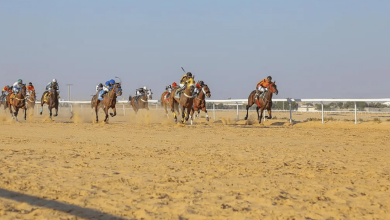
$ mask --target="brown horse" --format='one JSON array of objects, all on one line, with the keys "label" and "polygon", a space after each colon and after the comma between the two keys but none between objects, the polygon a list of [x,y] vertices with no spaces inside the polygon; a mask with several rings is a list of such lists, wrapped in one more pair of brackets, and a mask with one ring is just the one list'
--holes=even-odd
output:
[{"label": "brown horse", "polygon": [[194,111],[195,112],[197,112],[197,116],[199,117],[200,110],[204,111],[206,114],[206,120],[209,121],[209,118],[206,107],[206,100],[205,102],[206,95],[209,99],[211,96],[211,92],[209,88],[206,84],[202,84],[201,87],[202,87],[197,97],[196,96],[193,102],[193,105],[191,113],[191,118],[193,118]]},{"label": "brown horse", "polygon": [[[18,121],[17,115],[18,116],[19,109],[24,109],[24,118],[26,121],[26,87],[23,83],[21,87],[21,88],[17,94],[16,93],[16,97],[12,92],[7,98],[9,97],[8,104],[8,108],[10,109],[10,113],[12,118],[15,118],[16,121]],[[11,107],[15,108],[13,113]]]},{"label": "brown horse", "polygon": [[117,96],[121,96],[122,94],[121,84],[117,83],[116,83],[110,91],[104,96],[102,101],[101,101],[98,99],[97,98],[95,104],[96,122],[98,122],[98,112],[100,103],[103,105],[105,114],[105,118],[104,122],[108,122],[109,117],[107,116],[109,115],[108,111],[110,108],[112,109],[114,113],[110,113],[111,117],[117,116],[116,115],[116,100]]},{"label": "brown horse", "polygon": [[166,91],[162,93],[161,98],[161,106],[164,107],[165,111],[166,114],[169,119],[169,117],[168,110],[167,110],[169,103],[169,98],[168,96],[167,98],[168,94],[171,94],[167,91]]},{"label": "brown horse", "polygon": [[[277,82],[274,82],[268,86],[266,91],[264,93],[263,98],[259,97],[256,100],[256,90],[252,91],[249,96],[248,99],[248,105],[246,105],[247,114],[246,115],[245,120],[247,120],[248,116],[248,111],[251,106],[256,103],[257,105],[256,109],[258,117],[259,123],[261,123],[261,121],[263,114],[264,109],[267,109],[268,113],[269,116],[265,117],[268,119],[272,119],[272,114],[271,110],[272,106],[272,97],[274,92],[278,96],[278,92],[277,87],[275,83]],[[259,116],[259,109],[261,110],[261,114]]]},{"label": "brown horse", "polygon": [[[56,111],[56,112],[53,117],[57,117],[58,115],[58,109],[59,103],[58,96],[57,87],[54,83],[53,85],[52,83],[50,91],[51,92],[47,91],[42,94],[41,101],[41,108],[40,115],[42,115],[43,111],[43,105],[47,103],[50,115],[50,119],[52,120],[52,111],[53,107]],[[45,100],[45,95],[48,94],[46,99]]]},{"label": "brown horse", "polygon": [[151,99],[152,99],[152,94],[153,94],[151,90],[150,89],[146,91],[146,93],[141,96],[136,100],[137,97],[135,97],[129,96],[129,101],[132,107],[136,114],[137,115],[139,109],[144,109],[149,110],[148,104],[148,100]]},{"label": "brown horse", "polygon": [[27,99],[27,110],[30,109],[34,109],[36,100],[36,94],[35,90],[30,90],[29,95]]},{"label": "brown horse", "polygon": [[[195,82],[193,78],[189,78],[185,83],[185,87],[184,91],[180,94],[179,98],[176,97],[176,92],[178,88],[174,88],[171,93],[169,100],[170,108],[171,106],[171,111],[173,114],[175,122],[177,122],[177,120],[176,111],[179,115],[179,107],[177,106],[181,105],[182,118],[181,121],[183,123],[186,121],[188,121],[190,113],[192,108],[194,97],[193,97],[195,86]],[[191,119],[191,125],[193,122],[192,117]],[[187,110],[185,113],[185,109]]]}]

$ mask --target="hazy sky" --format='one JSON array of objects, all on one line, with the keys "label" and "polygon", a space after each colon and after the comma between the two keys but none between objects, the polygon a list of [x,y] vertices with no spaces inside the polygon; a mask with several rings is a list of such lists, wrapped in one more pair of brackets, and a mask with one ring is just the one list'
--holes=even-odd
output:
[{"label": "hazy sky", "polygon": [[57,78],[60,84],[62,97],[67,99],[66,83],[73,83],[73,99],[90,99],[90,95],[94,94],[96,84],[118,76],[123,79],[123,90],[126,97],[138,87],[146,86],[152,88],[155,100],[159,98],[166,85],[179,80],[183,74],[181,66],[209,85],[212,93],[212,99],[246,98],[258,81],[270,75],[276,80],[279,90],[278,98],[390,98],[390,0],[348,0],[338,1],[334,0],[236,1],[208,1],[202,0],[192,1],[146,0],[142,1],[120,0],[69,0],[65,1],[43,0],[26,1],[16,0],[0,0],[0,85],[11,84],[21,77],[26,82],[33,81],[40,95],[51,78]]}]

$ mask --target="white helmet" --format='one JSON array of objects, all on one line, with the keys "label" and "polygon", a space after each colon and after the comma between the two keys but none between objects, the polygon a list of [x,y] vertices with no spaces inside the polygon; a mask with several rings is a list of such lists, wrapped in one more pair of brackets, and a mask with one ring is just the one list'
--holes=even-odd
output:
[{"label": "white helmet", "polygon": [[53,83],[57,83],[57,80],[55,79],[52,80]]},{"label": "white helmet", "polygon": [[147,87],[145,86],[142,88],[145,90],[147,90]]}]

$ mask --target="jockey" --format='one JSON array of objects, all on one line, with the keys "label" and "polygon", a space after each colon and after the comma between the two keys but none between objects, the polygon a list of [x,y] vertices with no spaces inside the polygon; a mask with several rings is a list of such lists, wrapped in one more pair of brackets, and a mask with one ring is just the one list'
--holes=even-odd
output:
[{"label": "jockey", "polygon": [[261,96],[265,91],[266,91],[268,86],[269,86],[272,81],[272,77],[270,76],[266,77],[268,78],[262,80],[257,84],[255,98],[256,96],[256,100],[259,94],[259,91]]},{"label": "jockey", "polygon": [[12,93],[12,87],[11,87],[8,85],[4,87],[2,91],[2,95],[4,95],[6,92],[6,95],[9,95],[7,94]]},{"label": "jockey", "polygon": [[200,90],[201,90],[204,83],[203,81],[199,81],[196,85],[195,90],[194,91],[196,95],[199,95]]},{"label": "jockey", "polygon": [[147,87],[145,86],[142,88],[136,89],[135,95],[137,96],[141,96],[147,92]]},{"label": "jockey", "polygon": [[27,87],[27,92],[29,95],[30,91],[35,91],[35,89],[32,83],[33,82],[29,82],[28,86]]},{"label": "jockey", "polygon": [[184,89],[185,89],[185,85],[186,81],[190,78],[192,78],[192,73],[190,72],[188,72],[184,75],[183,75],[180,81],[180,88],[178,90],[180,91]]},{"label": "jockey", "polygon": [[18,81],[13,84],[13,91],[15,95],[20,91],[18,90],[20,90],[23,83],[24,82],[20,79],[18,79]]},{"label": "jockey", "polygon": [[45,90],[46,90],[45,93],[50,92],[51,92],[51,88],[53,84],[54,85],[58,95],[59,95],[60,91],[59,92],[59,87],[58,83],[56,79],[53,79],[52,81],[47,84]]},{"label": "jockey", "polygon": [[[115,80],[111,79],[111,80],[105,82],[104,86],[102,87],[102,91],[101,89],[98,96],[98,100],[102,101],[103,100],[103,96],[104,94],[109,92],[113,87],[115,83]],[[98,90],[98,87],[100,84],[97,87]]]}]

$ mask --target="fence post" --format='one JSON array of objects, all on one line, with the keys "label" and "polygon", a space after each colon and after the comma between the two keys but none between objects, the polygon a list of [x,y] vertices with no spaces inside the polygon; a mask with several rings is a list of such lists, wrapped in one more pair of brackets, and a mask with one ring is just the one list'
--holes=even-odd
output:
[{"label": "fence post", "polygon": [[125,105],[123,103],[123,109],[124,117],[126,114],[125,109]]},{"label": "fence post", "polygon": [[214,121],[216,119],[215,112],[215,103],[213,103],[213,113]]},{"label": "fence post", "polygon": [[324,106],[323,102],[321,102],[322,110],[322,124],[324,124]]},{"label": "fence post", "polygon": [[239,109],[238,102],[236,102],[237,106],[237,121],[239,121]]},{"label": "fence post", "polygon": [[357,106],[356,102],[354,102],[355,108],[355,124],[357,124]]},{"label": "fence post", "polygon": [[71,113],[73,113],[73,106],[74,105],[70,104]]},{"label": "fence post", "polygon": [[289,104],[290,118],[290,123],[292,123],[292,112],[291,103],[291,99],[288,99]]}]

